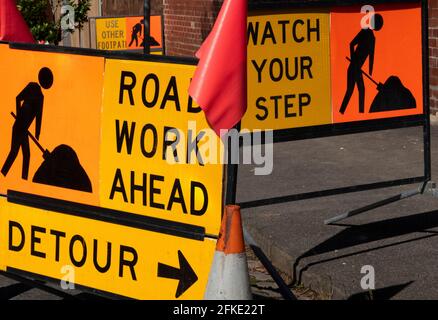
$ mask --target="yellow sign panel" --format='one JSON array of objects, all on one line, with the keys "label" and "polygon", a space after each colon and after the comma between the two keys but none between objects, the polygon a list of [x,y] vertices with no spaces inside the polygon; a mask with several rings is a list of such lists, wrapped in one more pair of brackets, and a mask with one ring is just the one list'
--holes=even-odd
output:
[{"label": "yellow sign panel", "polygon": [[219,154],[222,149],[222,142],[211,130],[201,110],[188,95],[188,89],[195,67],[181,64],[112,60],[107,58],[106,65],[103,102],[101,156],[100,179],[100,203],[102,207],[205,227],[207,234],[218,235],[222,210],[222,189],[223,167],[219,162]]},{"label": "yellow sign panel", "polygon": [[127,45],[126,41],[127,35],[126,22],[126,18],[110,18],[106,19],[96,19],[96,35],[97,49],[104,50],[122,50],[126,49]]},{"label": "yellow sign panel", "polygon": [[330,16],[328,12],[304,12],[299,12],[280,14],[269,14],[263,13],[250,16],[248,22],[248,110],[242,122],[242,128],[251,129],[285,129],[327,124],[332,123],[330,88]]},{"label": "yellow sign panel", "polygon": [[201,241],[162,234],[154,232],[37,209],[9,203],[4,198],[0,202],[0,238],[1,266],[62,280],[66,286],[70,282],[99,290],[137,299],[158,299],[162,300],[179,299],[202,299],[206,286],[215,248],[215,241],[211,239]]}]

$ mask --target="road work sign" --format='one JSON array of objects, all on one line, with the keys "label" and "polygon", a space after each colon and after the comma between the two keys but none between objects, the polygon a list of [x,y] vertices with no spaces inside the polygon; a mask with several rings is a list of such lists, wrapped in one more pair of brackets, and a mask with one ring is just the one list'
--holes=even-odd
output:
[{"label": "road work sign", "polygon": [[10,75],[1,82],[0,133],[4,140],[0,147],[0,193],[8,198],[0,203],[0,267],[12,272],[26,272],[56,281],[65,279],[64,270],[72,270],[75,284],[113,294],[140,299],[202,299],[221,222],[223,185],[222,142],[210,128],[201,109],[188,95],[188,88],[196,66],[170,59],[163,62],[134,61],[55,52],[36,46],[14,49],[6,45],[0,45],[1,73]]},{"label": "road work sign", "polygon": [[[331,15],[331,50],[333,110],[333,123],[349,122],[396,117],[419,114],[423,114],[423,101],[422,36],[421,23],[422,19],[421,4],[413,4],[383,4],[374,6],[376,19],[369,21],[371,13],[360,13],[357,6],[335,9]],[[359,21],[366,26],[374,23],[374,30],[355,28]],[[353,61],[349,58],[353,47]]]},{"label": "road work sign", "polygon": [[144,17],[138,16],[133,17],[123,17],[95,18],[96,31],[96,48],[102,50],[108,50],[112,51],[119,50],[136,50],[143,49],[146,40],[148,41],[152,50],[163,50],[163,41],[162,16],[151,16],[150,21],[150,39],[145,39],[144,34]]},{"label": "road work sign", "polygon": [[[0,108],[2,123],[0,132],[7,142],[0,145],[1,181],[0,191],[4,194],[11,190],[79,203],[124,211],[204,227],[209,234],[218,236],[222,209],[222,183],[223,169],[217,156],[214,162],[209,162],[208,152],[219,156],[222,144],[218,137],[207,133],[211,131],[200,108],[189,97],[187,91],[195,67],[190,65],[116,60],[107,59],[104,67],[104,58],[17,50],[5,46],[0,48],[0,54],[4,62],[0,68],[6,74],[13,74],[15,81],[4,81],[0,89],[4,100]],[[82,70],[87,70],[87,76],[79,75]],[[212,145],[209,151],[202,150]]]},{"label": "road work sign", "polygon": [[67,284],[72,281],[77,285],[96,289],[105,292],[138,299],[202,299],[207,282],[216,242],[212,239],[193,239],[159,233],[145,229],[133,228],[25,206],[9,203],[3,198],[0,202],[0,264],[2,268],[17,273],[28,273],[37,274]]},{"label": "road work sign", "polygon": [[101,163],[101,193],[100,202],[103,207],[185,223],[192,224],[205,227],[208,234],[218,235],[222,209],[222,166],[217,162],[209,163],[202,149],[207,144],[211,153],[220,154],[221,142],[217,136],[213,135],[203,113],[188,95],[188,89],[195,67],[168,63],[159,64],[150,62],[128,61],[106,59],[102,124],[101,159],[112,159]]},{"label": "road work sign", "polygon": [[248,19],[248,111],[242,122],[242,128],[280,130],[410,116],[423,114],[423,99],[422,16],[420,2],[399,4],[380,4],[362,7],[358,5],[324,8],[323,3],[319,9],[290,9],[254,11]]}]

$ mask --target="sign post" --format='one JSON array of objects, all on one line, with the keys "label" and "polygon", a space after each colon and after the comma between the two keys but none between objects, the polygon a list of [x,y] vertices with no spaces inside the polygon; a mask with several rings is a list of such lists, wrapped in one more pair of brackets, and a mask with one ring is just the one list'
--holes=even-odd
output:
[{"label": "sign post", "polygon": [[150,36],[150,21],[151,11],[150,4],[150,0],[144,0],[144,49],[144,54],[150,54],[150,40],[149,42]]}]

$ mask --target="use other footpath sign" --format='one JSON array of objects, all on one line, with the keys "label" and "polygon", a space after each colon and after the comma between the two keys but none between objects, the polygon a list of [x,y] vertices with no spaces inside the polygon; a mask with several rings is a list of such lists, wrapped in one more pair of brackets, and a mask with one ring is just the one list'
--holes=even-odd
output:
[{"label": "use other footpath sign", "polygon": [[117,51],[118,50],[138,50],[143,49],[146,40],[153,51],[163,50],[163,39],[162,16],[150,16],[150,38],[145,40],[144,29],[144,17],[138,16],[133,16],[131,17],[105,17],[93,18],[95,22],[96,49],[103,50]]}]

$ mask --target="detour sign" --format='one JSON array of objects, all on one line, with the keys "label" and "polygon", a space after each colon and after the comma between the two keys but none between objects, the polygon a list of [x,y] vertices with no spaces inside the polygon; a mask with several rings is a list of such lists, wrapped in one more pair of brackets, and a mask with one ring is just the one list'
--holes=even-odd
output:
[{"label": "detour sign", "polygon": [[207,282],[216,241],[212,239],[197,240],[167,235],[151,231],[117,225],[9,203],[4,198],[1,202],[0,231],[0,265],[6,265],[8,270],[30,272],[54,279],[73,281],[78,285],[94,288],[104,292],[139,299],[202,299]]}]

